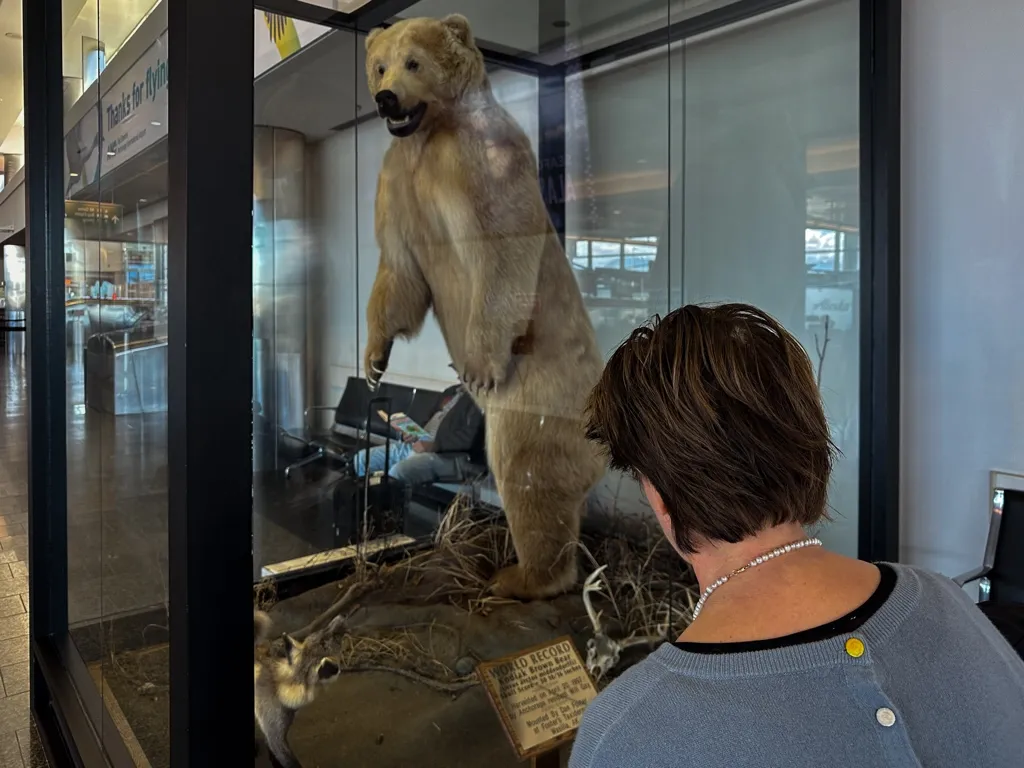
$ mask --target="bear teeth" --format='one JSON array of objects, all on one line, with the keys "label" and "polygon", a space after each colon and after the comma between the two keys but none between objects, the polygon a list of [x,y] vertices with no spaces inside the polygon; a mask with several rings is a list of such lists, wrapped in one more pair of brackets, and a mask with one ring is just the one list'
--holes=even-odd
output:
[{"label": "bear teeth", "polygon": [[411,119],[407,116],[400,119],[389,119],[389,122],[393,125],[402,125],[408,123]]}]

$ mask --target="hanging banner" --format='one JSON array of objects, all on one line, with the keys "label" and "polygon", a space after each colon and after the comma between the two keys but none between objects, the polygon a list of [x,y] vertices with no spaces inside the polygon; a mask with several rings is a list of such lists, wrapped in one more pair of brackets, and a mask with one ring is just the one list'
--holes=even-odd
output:
[{"label": "hanging banner", "polygon": [[168,42],[166,30],[121,78],[104,91],[96,110],[90,110],[65,136],[66,199],[71,197],[167,135]]},{"label": "hanging banner", "polygon": [[295,19],[285,15],[256,10],[254,14],[254,79],[322,36],[331,28]]},{"label": "hanging banner", "polygon": [[[167,136],[168,39],[166,29],[126,73],[103,92],[100,103],[73,126],[65,137],[65,198],[71,198],[116,168]],[[331,28],[257,10],[254,14],[254,78],[324,35]]]}]

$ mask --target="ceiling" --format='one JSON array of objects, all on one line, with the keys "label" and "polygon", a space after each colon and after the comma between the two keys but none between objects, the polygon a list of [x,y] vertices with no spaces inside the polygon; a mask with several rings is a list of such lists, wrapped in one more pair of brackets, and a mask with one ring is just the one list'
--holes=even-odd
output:
[{"label": "ceiling", "polygon": [[617,43],[702,13],[729,5],[738,0],[564,0],[561,4],[542,0],[421,0],[399,15],[404,18],[420,16],[439,17],[449,13],[462,13],[470,20],[477,38],[490,47],[540,57],[548,63],[555,63]]},{"label": "ceiling", "polygon": [[[306,47],[296,56],[260,76],[254,83],[254,116],[256,124],[297,130],[314,142],[372,110],[372,103],[363,78],[363,39],[343,30],[335,30]],[[538,34],[538,4],[544,5],[546,0],[520,0],[514,4],[500,0],[420,0],[403,13],[403,17],[429,16],[437,17],[454,12],[467,13],[482,44],[536,57]],[[663,25],[670,10],[665,0],[567,0],[566,9],[567,33],[589,37],[607,44],[632,34],[639,14],[653,15],[653,23]],[[694,13],[727,4],[734,0],[672,0],[673,13]],[[332,7],[332,0],[321,0],[318,5]],[[335,0],[334,5],[343,5],[343,0]],[[551,26],[556,33],[562,28]]]},{"label": "ceiling", "polygon": [[[468,13],[480,39],[496,47],[535,55],[558,36],[564,36],[573,51],[589,50],[694,13],[725,5],[735,0],[565,0],[565,19],[541,19],[543,9],[549,5],[545,0],[421,0],[410,7],[402,16],[438,16],[453,12]],[[361,67],[361,52],[350,35],[334,34],[329,45],[315,46],[305,52],[303,68],[278,68],[256,83],[256,105],[257,123],[301,128],[312,138],[325,136],[336,126],[353,120],[360,113],[356,100],[367,101],[362,78],[336,77],[337,72],[350,72],[354,64]],[[83,37],[102,40],[109,61],[158,0],[63,0],[64,76],[81,78]],[[22,81],[21,0],[0,0],[0,152],[23,153]],[[366,4],[367,0],[312,0],[315,5],[348,13]],[[297,105],[294,92],[319,93],[321,98],[300,99]]]},{"label": "ceiling", "polygon": [[[336,29],[256,79],[254,86],[254,123],[299,131],[311,142],[322,140],[360,116],[372,113],[372,102],[363,77],[363,39],[349,32]],[[658,113],[647,118],[647,130],[637,133],[606,131],[590,136],[591,162],[602,171],[580,192],[590,199],[568,205],[578,216],[586,214],[592,235],[623,231],[622,220],[636,225],[631,235],[657,234],[665,216],[670,183],[666,153],[669,127],[668,116]],[[811,148],[808,155],[808,172],[815,177],[815,195],[829,211],[842,210],[841,218],[856,217],[856,183],[846,178],[850,168],[857,168],[858,150],[855,139]],[[90,192],[101,200],[123,204],[127,214],[143,201],[164,197],[167,183],[166,142],[160,142],[131,165],[131,178],[116,174],[104,178],[103,190]],[[616,91],[614,73],[603,74],[605,97],[590,103],[592,123],[619,126],[614,114],[624,111],[644,114],[644,106],[657,102],[666,92],[664,58],[649,63],[654,71],[651,77],[637,79],[631,71]],[[609,19],[619,19],[622,7],[651,8],[650,0],[588,0],[591,28],[611,29]],[[686,9],[721,5],[728,0],[688,0]],[[501,33],[501,19],[489,17],[485,28]],[[444,13],[446,0],[428,0],[433,12]],[[483,10],[490,0],[473,0],[473,7]],[[583,3],[570,2],[571,10],[578,12]],[[424,3],[409,9],[413,15]],[[507,37],[498,43],[508,44],[513,38]]]},{"label": "ceiling", "polygon": [[305,0],[307,3],[329,9],[336,12],[350,13],[355,11],[367,4],[371,0]]},{"label": "ceiling", "polygon": [[[551,19],[540,32],[542,51],[556,42],[555,54],[569,50],[574,55],[591,52],[667,26],[691,17],[731,4],[737,0],[566,0],[564,25],[553,23],[560,20]],[[564,53],[555,60],[566,58]]]},{"label": "ceiling", "polygon": [[[108,62],[158,0],[63,0],[64,70],[65,77],[82,77],[82,39],[87,37],[103,41]],[[22,14],[22,0],[0,0],[0,153],[23,154],[24,150]]]},{"label": "ceiling", "polygon": [[82,58],[83,40],[98,40],[102,42],[105,51],[107,63],[114,57],[121,46],[159,0],[63,0],[64,61],[63,70],[65,77],[81,77],[83,68]]},{"label": "ceiling", "polygon": [[16,125],[22,112],[23,103],[22,50],[21,35],[22,31],[21,8],[21,0],[0,0],[0,151],[20,154],[23,143],[23,131]]}]

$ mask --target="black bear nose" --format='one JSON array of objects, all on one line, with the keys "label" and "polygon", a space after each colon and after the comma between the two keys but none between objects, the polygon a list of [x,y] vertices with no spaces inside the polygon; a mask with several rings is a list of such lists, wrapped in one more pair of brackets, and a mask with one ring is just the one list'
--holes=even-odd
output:
[{"label": "black bear nose", "polygon": [[383,117],[399,117],[401,112],[397,96],[392,90],[383,90],[378,92],[375,96],[378,112]]}]

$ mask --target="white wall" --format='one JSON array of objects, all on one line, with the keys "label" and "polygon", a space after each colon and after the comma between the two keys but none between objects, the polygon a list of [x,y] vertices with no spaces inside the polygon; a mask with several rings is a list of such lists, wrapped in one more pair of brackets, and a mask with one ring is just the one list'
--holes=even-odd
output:
[{"label": "white wall", "polygon": [[954,575],[980,563],[987,527],[989,469],[1024,471],[1024,255],[1021,248],[1024,213],[1024,91],[1021,87],[1021,41],[1024,36],[1024,5],[1017,0],[903,0],[903,206],[901,474],[903,560]]}]

